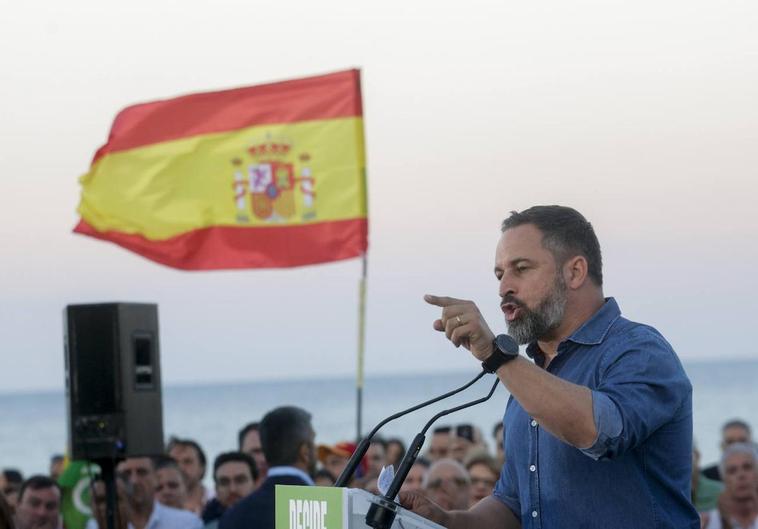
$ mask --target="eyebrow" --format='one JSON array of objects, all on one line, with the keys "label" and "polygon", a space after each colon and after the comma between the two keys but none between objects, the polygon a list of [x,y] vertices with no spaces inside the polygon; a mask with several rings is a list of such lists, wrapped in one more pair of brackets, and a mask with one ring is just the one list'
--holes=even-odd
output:
[{"label": "eyebrow", "polygon": [[[532,265],[535,261],[531,259],[524,257],[517,257],[508,261],[507,265],[510,267],[514,267],[521,262],[525,262]],[[496,274],[504,269],[496,265],[494,268],[494,271]]]}]

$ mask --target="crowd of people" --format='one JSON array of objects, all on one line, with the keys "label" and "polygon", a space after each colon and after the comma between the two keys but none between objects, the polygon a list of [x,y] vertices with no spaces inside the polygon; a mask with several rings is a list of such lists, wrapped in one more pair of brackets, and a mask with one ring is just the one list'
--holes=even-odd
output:
[{"label": "crowd of people", "polygon": [[[316,445],[310,415],[300,408],[284,407],[270,411],[262,421],[248,424],[239,431],[236,449],[216,455],[209,469],[206,453],[197,441],[171,437],[164,453],[146,457],[131,457],[119,462],[116,469],[116,529],[242,529],[274,526],[274,485],[279,484],[333,486],[357,447],[352,441]],[[497,423],[491,433],[494,453],[490,452],[480,429],[470,424],[436,427],[428,441],[428,447],[412,467],[403,486],[402,491],[419,491],[446,510],[465,510],[491,494],[500,475],[505,458],[502,423]],[[758,529],[758,453],[749,424],[733,419],[722,427],[722,456],[719,463],[701,468],[697,448],[693,448],[692,502],[700,513],[703,529]],[[61,490],[57,481],[63,469],[63,458],[57,455],[51,459],[50,475],[35,475],[25,479],[18,470],[4,469],[0,475],[0,529],[58,529],[64,527],[61,511]],[[379,494],[377,477],[385,466],[397,467],[405,454],[406,444],[399,438],[375,438],[348,486]],[[101,476],[95,475],[89,485],[92,517],[87,523],[86,529],[106,529],[106,486]],[[212,473],[214,490],[207,489],[202,482],[208,470]]]}]

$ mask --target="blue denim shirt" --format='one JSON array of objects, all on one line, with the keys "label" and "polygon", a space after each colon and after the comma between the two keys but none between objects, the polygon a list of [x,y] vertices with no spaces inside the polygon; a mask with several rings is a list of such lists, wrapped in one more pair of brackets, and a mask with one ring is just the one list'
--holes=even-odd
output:
[{"label": "blue denim shirt", "polygon": [[[521,521],[522,529],[699,529],[699,518],[690,500],[692,449],[692,412],[691,385],[673,349],[654,328],[624,319],[614,298],[608,298],[603,307],[558,347],[558,353],[546,370],[559,378],[590,388],[598,437],[591,447],[580,449],[561,441],[540,427],[511,395],[506,408],[504,422],[506,461],[493,495],[508,506]],[[526,350],[542,366],[544,357],[535,342]]]}]

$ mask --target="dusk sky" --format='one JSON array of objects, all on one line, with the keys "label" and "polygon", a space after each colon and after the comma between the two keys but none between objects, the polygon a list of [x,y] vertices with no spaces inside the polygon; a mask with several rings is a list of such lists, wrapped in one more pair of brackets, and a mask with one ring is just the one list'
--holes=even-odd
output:
[{"label": "dusk sky", "polygon": [[756,169],[758,165],[758,3],[694,1],[400,2],[194,2],[139,0],[118,4],[91,1],[1,2],[0,165],[3,173],[0,185],[0,335],[3,341],[0,392],[63,388],[62,311],[67,304],[108,301],[158,302],[164,384],[349,375],[355,370],[359,260],[284,270],[185,272],[166,268],[114,245],[73,234],[82,176],[96,149],[106,141],[112,118],[126,105],[189,93],[244,86],[358,67],[362,70],[368,162],[369,231],[366,374],[476,369],[470,355],[449,345],[431,326],[439,311],[423,302],[425,292],[476,300],[495,331],[504,331],[492,269],[500,222],[511,211],[542,203],[574,206],[594,224],[604,253],[605,294],[616,298],[627,317],[658,327],[685,361],[758,357],[753,331],[758,295],[758,227]]}]

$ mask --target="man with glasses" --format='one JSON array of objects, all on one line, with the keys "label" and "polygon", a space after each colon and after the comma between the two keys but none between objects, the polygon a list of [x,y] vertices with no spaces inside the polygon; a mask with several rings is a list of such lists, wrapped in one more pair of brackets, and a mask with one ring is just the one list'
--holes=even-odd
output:
[{"label": "man with glasses", "polygon": [[470,485],[470,479],[466,470],[460,462],[450,458],[444,458],[433,463],[426,476],[424,488],[428,497],[442,508],[448,510],[454,510],[467,509],[469,505]]},{"label": "man with glasses", "polygon": [[215,529],[218,525],[218,520],[225,511],[255,490],[255,484],[258,478],[258,471],[254,459],[248,454],[241,452],[226,452],[217,456],[214,462],[213,478],[214,478],[216,497],[207,504],[202,516],[207,529]]}]

